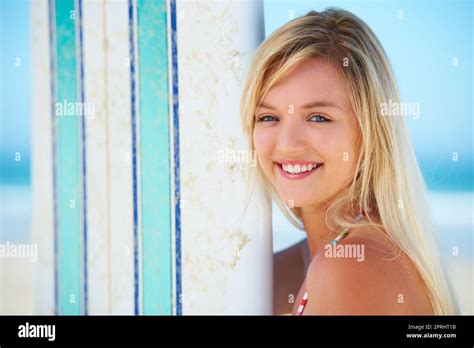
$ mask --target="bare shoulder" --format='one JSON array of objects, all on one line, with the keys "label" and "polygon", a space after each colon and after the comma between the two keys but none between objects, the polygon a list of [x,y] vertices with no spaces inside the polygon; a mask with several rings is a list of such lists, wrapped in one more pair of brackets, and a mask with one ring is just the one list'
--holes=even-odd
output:
[{"label": "bare shoulder", "polygon": [[353,315],[432,315],[431,304],[425,286],[414,265],[407,255],[402,251],[382,233],[364,228],[354,229],[344,240],[327,248],[319,255],[313,259],[307,273],[307,289],[309,300],[304,314]]}]

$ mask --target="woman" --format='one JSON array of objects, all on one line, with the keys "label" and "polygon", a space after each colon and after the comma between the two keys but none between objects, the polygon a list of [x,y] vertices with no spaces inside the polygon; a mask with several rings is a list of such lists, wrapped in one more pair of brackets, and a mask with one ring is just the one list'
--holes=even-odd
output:
[{"label": "woman", "polygon": [[454,314],[455,306],[441,266],[429,222],[423,182],[402,117],[382,112],[382,106],[400,101],[387,57],[377,38],[365,23],[349,12],[337,9],[328,9],[320,13],[313,11],[282,26],[260,45],[251,65],[241,102],[241,111],[245,131],[258,158],[256,170],[259,179],[291,222],[306,232],[307,239],[275,256],[274,271],[275,284],[274,301],[276,314],[286,313],[310,315],[321,314],[353,315],[366,314],[413,315]]}]

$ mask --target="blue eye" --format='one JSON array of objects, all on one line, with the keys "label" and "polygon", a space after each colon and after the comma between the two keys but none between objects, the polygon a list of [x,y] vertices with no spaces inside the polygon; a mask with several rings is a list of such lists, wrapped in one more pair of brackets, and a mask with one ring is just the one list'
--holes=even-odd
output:
[{"label": "blue eye", "polygon": [[278,119],[274,116],[270,115],[264,115],[260,117],[257,120],[257,122],[268,122],[275,121]]},{"label": "blue eye", "polygon": [[313,120],[314,122],[321,123],[329,122],[332,120],[330,120],[324,116],[319,114],[315,114],[310,117],[310,120]]}]

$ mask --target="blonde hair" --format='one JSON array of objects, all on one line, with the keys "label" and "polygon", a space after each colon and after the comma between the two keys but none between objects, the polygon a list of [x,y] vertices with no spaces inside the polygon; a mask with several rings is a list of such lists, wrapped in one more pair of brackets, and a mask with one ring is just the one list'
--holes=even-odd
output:
[{"label": "blonde hair", "polygon": [[[344,78],[357,119],[361,135],[355,173],[352,183],[330,202],[326,215],[328,226],[350,228],[367,225],[386,232],[389,238],[405,252],[415,265],[425,283],[435,314],[454,314],[457,310],[440,261],[431,226],[424,182],[414,155],[410,139],[402,116],[384,116],[381,111],[381,103],[399,103],[399,97],[391,68],[383,48],[373,32],[364,22],[351,13],[340,9],[329,8],[322,12],[311,11],[306,15],[292,20],[278,29],[260,45],[251,64],[241,100],[241,114],[245,132],[248,137],[250,147],[254,152],[253,136],[256,108],[271,88],[284,74],[304,60],[314,58],[323,58],[333,63]],[[303,229],[299,208],[288,207],[276,193],[257,163],[255,174],[288,219],[299,229]],[[355,211],[364,212],[368,218],[357,222],[351,214]]]}]

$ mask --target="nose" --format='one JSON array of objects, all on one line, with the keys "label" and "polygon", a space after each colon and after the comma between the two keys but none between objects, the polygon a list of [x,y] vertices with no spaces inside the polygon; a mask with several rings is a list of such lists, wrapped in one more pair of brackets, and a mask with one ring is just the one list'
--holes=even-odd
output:
[{"label": "nose", "polygon": [[283,155],[298,155],[305,151],[307,146],[307,143],[304,137],[304,133],[296,117],[290,117],[286,122],[282,122],[276,145],[276,149]]}]

